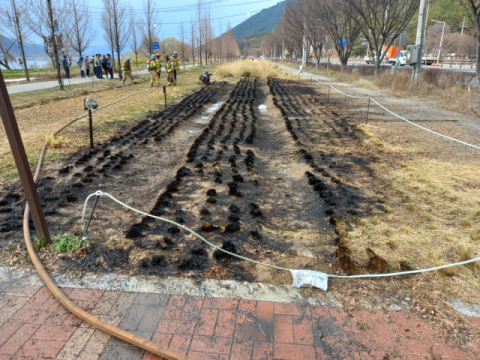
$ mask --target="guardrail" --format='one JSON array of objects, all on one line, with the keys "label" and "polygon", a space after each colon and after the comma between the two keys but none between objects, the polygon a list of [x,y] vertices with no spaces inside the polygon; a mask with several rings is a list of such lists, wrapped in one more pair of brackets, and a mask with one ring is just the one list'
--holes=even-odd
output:
[{"label": "guardrail", "polygon": [[445,59],[441,60],[440,67],[444,67],[444,65],[449,65],[450,69],[454,65],[459,65],[461,70],[462,66],[466,67],[470,66],[471,70],[476,64],[476,60],[474,59],[464,59],[460,58],[462,59]]}]

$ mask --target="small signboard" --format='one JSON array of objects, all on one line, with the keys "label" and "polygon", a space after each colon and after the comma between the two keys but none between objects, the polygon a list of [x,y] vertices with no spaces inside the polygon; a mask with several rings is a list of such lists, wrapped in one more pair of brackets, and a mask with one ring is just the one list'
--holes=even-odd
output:
[{"label": "small signboard", "polygon": [[54,35],[56,36],[60,35],[60,27],[57,25],[55,25],[54,28]]},{"label": "small signboard", "polygon": [[84,101],[84,110],[93,110],[98,108],[98,99],[96,98],[85,98]]},{"label": "small signboard", "polygon": [[340,45],[345,46],[347,45],[347,41],[344,37],[343,39],[338,39],[338,43],[339,45],[342,44]]},{"label": "small signboard", "polygon": [[159,42],[152,42],[151,45],[151,49],[154,50],[158,50],[160,49],[160,45]]},{"label": "small signboard", "polygon": [[362,42],[361,45],[367,45],[370,43],[366,42]]}]

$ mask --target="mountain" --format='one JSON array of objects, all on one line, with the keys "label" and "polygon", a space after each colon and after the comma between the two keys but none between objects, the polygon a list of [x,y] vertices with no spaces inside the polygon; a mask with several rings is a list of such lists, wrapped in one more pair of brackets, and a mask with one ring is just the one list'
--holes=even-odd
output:
[{"label": "mountain", "polygon": [[282,1],[272,7],[265,9],[254,15],[249,18],[243,22],[239,24],[232,29],[235,37],[238,40],[250,36],[259,36],[273,29],[281,19],[283,8],[287,1]]},{"label": "mountain", "polygon": [[[43,45],[28,42],[24,42],[24,47],[25,53],[27,60],[34,59],[38,60],[42,59],[46,59],[48,58],[45,52]],[[0,34],[0,42],[5,46],[9,46],[15,41],[11,39]],[[12,52],[14,53],[16,57],[20,57],[20,52],[17,46],[15,44],[12,48]]]}]

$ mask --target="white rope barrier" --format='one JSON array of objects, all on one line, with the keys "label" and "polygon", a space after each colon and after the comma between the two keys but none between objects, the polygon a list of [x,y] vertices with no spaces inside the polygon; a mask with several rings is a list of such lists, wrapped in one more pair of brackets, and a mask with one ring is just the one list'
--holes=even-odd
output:
[{"label": "white rope barrier", "polygon": [[424,269],[382,274],[341,275],[326,274],[318,271],[306,270],[300,270],[290,269],[257,261],[223,249],[207,240],[196,232],[174,221],[164,218],[156,216],[150,214],[134,208],[120,201],[107,192],[97,191],[88,196],[85,201],[82,214],[82,241],[88,240],[87,231],[88,233],[88,224],[86,221],[86,213],[89,200],[94,197],[106,197],[110,199],[123,207],[133,211],[141,215],[160,220],[177,226],[192,234],[210,246],[231,256],[239,258],[246,261],[284,271],[289,271],[292,275],[294,282],[294,286],[298,287],[305,286],[314,286],[327,291],[328,278],[350,279],[351,278],[374,278],[399,276],[422,273],[439,270],[450,267],[465,265],[473,262],[480,261],[480,257],[460,262]]}]

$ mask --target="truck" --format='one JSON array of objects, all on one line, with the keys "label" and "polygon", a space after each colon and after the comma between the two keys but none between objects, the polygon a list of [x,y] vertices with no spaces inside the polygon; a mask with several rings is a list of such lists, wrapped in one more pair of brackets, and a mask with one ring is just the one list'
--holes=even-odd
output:
[{"label": "truck", "polygon": [[405,50],[401,50],[400,52],[400,56],[394,58],[390,58],[389,63],[393,66],[395,66],[398,59],[399,62],[399,65],[402,66],[406,65],[407,55],[407,51]]},{"label": "truck", "polygon": [[[396,63],[396,61],[399,51],[399,47],[397,46],[391,46],[389,47],[385,46],[382,51],[384,55],[383,63],[392,64],[392,65]],[[373,64],[377,61],[377,56],[375,51],[370,51],[364,59],[364,61],[368,64]]]}]

